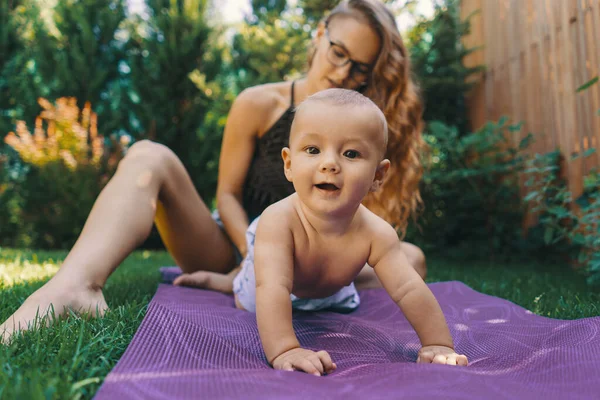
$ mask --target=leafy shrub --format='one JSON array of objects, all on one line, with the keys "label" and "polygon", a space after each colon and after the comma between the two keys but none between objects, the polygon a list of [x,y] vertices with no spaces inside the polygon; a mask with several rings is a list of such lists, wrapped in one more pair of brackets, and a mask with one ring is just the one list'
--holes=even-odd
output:
[{"label": "leafy shrub", "polygon": [[[573,264],[588,274],[588,282],[594,284],[600,283],[600,170],[594,168],[584,179],[584,189],[582,195],[574,200],[572,194],[567,187],[567,182],[560,177],[560,166],[561,156],[559,150],[545,155],[537,155],[528,161],[526,172],[528,178],[526,184],[530,190],[525,199],[531,207],[531,211],[538,214],[538,225],[532,229],[537,230],[543,235],[543,243],[550,247],[560,246],[566,250]],[[585,157],[595,153],[594,148],[581,155]]]},{"label": "leafy shrub", "polygon": [[5,160],[3,169],[9,170],[5,184],[5,193],[1,194],[3,201],[12,206],[6,222],[1,220],[0,224],[15,227],[12,232],[1,231],[0,238],[2,245],[48,248],[65,248],[73,245],[80,232],[96,198],[114,170],[122,155],[124,143],[106,142],[97,132],[97,118],[88,102],[82,110],[78,108],[76,98],[59,98],[55,105],[44,99],[38,99],[43,111],[36,120],[34,134],[30,132],[23,121],[18,122],[16,132],[11,132],[4,139],[20,158],[11,164]]},{"label": "leafy shrub", "polygon": [[426,169],[421,187],[421,191],[425,206],[419,230],[413,229],[410,236],[415,241],[431,251],[437,249],[454,250],[464,256],[508,256],[514,249],[518,239],[524,210],[519,191],[519,173],[523,167],[525,159],[524,151],[531,141],[531,135],[524,138],[518,146],[513,146],[508,133],[520,129],[520,125],[509,125],[506,118],[494,123],[488,123],[477,132],[461,135],[458,129],[440,122],[429,123],[423,136],[430,147],[429,157],[424,162]]},{"label": "leafy shrub", "polygon": [[[572,264],[579,268],[588,275],[588,282],[592,284],[600,284],[600,172],[598,168],[592,169],[588,175],[583,177],[584,185],[582,194],[574,201],[572,194],[567,187],[567,183],[560,175],[561,155],[559,150],[543,155],[537,155],[528,161],[526,173],[528,177],[526,184],[530,190],[525,200],[538,215],[538,225],[533,229],[543,233],[543,242],[552,248],[566,246]],[[578,93],[586,90],[598,83],[599,79],[598,75],[579,87],[576,91]],[[582,154],[575,155],[572,159],[580,157],[587,157],[596,152],[595,148],[591,148]]]}]

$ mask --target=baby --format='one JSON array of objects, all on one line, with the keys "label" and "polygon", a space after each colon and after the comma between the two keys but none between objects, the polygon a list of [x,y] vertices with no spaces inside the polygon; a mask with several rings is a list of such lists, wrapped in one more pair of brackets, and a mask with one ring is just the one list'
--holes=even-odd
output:
[{"label": "baby", "polygon": [[248,230],[248,254],[234,282],[235,306],[256,313],[259,333],[267,359],[275,369],[304,371],[316,375],[332,372],[337,366],[326,351],[313,352],[300,346],[292,326],[292,309],[312,310],[329,309],[349,311],[359,306],[360,298],[352,282],[366,262],[372,266],[382,285],[416,331],[422,345],[417,362],[456,365],[467,365],[467,356],[455,354],[452,338],[440,307],[432,293],[418,274],[408,263],[396,232],[392,227],[361,204],[364,197],[381,186],[390,164],[384,157],[387,141],[387,125],[384,115],[377,106],[366,97],[356,92],[342,89],[329,89],[311,96],[298,107],[290,134],[289,147],[282,150],[285,176],[294,184],[296,193],[268,207]]}]

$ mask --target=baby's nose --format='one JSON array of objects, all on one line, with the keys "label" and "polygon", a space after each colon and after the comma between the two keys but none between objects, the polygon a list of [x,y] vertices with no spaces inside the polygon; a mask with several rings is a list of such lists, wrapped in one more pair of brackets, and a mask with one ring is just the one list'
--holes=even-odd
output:
[{"label": "baby's nose", "polygon": [[339,164],[334,160],[331,159],[326,161],[321,164],[321,171],[324,172],[332,172],[334,173],[339,172]]}]

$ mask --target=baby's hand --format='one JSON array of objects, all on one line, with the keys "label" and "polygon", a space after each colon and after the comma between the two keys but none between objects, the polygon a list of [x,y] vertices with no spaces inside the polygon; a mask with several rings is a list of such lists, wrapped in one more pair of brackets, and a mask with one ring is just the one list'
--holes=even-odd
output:
[{"label": "baby's hand", "polygon": [[431,346],[425,346],[421,348],[418,354],[417,363],[429,363],[438,364],[457,365],[466,366],[468,362],[466,355],[458,355],[452,348],[444,346],[433,345]]},{"label": "baby's hand", "polygon": [[272,363],[274,369],[285,370],[289,371],[298,370],[318,376],[331,372],[336,369],[336,365],[326,351],[315,352],[307,349],[299,348],[294,348],[283,353],[274,359]]}]

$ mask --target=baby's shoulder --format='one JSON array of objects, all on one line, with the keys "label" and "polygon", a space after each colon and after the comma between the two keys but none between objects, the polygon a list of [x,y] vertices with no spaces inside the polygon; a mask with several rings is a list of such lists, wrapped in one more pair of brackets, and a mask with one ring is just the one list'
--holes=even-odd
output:
[{"label": "baby's shoulder", "polygon": [[397,231],[386,221],[369,210],[365,207],[361,205],[361,209],[365,211],[362,215],[362,225],[364,237],[368,238],[370,241],[370,249],[368,259],[368,264],[375,267],[383,257],[391,251],[400,247],[401,243]]},{"label": "baby's shoulder", "polygon": [[263,212],[260,217],[260,222],[266,224],[273,225],[277,225],[281,227],[291,228],[296,213],[292,202],[291,195],[268,206]]},{"label": "baby's shoulder", "polygon": [[370,238],[373,242],[382,243],[390,243],[399,241],[398,235],[395,229],[386,221],[361,204],[359,211],[359,215],[361,219],[360,227],[361,231],[361,236]]}]

